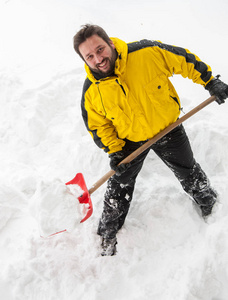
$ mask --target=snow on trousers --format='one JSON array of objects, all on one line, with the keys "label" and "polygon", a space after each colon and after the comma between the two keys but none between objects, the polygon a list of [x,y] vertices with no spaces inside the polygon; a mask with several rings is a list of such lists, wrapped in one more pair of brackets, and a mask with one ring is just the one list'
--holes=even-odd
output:
[{"label": "snow on trousers", "polygon": [[[209,180],[199,164],[195,161],[191,147],[183,125],[180,125],[173,130],[146,150],[135,159],[125,173],[119,176],[115,175],[111,177],[108,181],[104,199],[104,206],[103,211],[98,228],[98,234],[106,238],[114,238],[119,230],[123,225],[129,209],[132,198],[137,175],[138,175],[143,165],[144,160],[151,148],[155,152],[172,171],[180,182],[184,190],[195,200],[198,205],[210,205],[210,199],[214,197],[214,192],[210,186]],[[124,150],[127,156],[144,143],[145,142],[137,142],[137,143],[126,140],[126,143],[123,150]]]}]

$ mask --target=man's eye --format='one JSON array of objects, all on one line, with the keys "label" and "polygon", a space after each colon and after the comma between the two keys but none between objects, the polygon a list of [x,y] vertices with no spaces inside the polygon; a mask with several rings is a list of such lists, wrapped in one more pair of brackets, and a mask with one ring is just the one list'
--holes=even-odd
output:
[{"label": "man's eye", "polygon": [[102,47],[98,49],[99,54],[100,53],[105,49]]}]

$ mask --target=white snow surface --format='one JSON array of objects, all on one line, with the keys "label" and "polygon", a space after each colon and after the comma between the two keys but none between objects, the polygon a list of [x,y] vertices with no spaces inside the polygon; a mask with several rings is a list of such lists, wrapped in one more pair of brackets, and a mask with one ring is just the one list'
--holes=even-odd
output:
[{"label": "white snow surface", "polygon": [[[88,188],[109,170],[108,156],[94,144],[82,121],[80,107],[81,93],[85,75],[83,63],[73,51],[72,38],[82,24],[89,23],[102,25],[110,36],[116,36],[128,42],[144,38],[153,39],[187,48],[213,67],[213,75],[221,74],[223,81],[228,82],[227,60],[228,40],[228,2],[224,0],[211,1],[185,0],[180,1],[156,0],[97,1],[89,0],[1,0],[0,5],[0,154],[0,295],[3,300],[106,300],[152,300],[228,300],[228,188],[227,184],[228,174],[228,103],[220,106],[216,103],[211,104],[186,122],[185,126],[196,158],[210,178],[211,183],[219,194],[219,202],[213,215],[205,223],[197,213],[188,196],[183,191],[171,172],[151,151],[138,178],[133,201],[124,227],[118,234],[118,254],[112,257],[100,257],[100,237],[95,233],[102,210],[105,184],[92,195],[94,214],[84,223],[80,223],[81,209],[76,196],[69,192],[65,184],[79,172],[83,172]],[[182,100],[182,104],[186,112],[210,96],[204,88],[175,75],[172,80]],[[66,232],[46,238],[49,234],[66,229]]]}]

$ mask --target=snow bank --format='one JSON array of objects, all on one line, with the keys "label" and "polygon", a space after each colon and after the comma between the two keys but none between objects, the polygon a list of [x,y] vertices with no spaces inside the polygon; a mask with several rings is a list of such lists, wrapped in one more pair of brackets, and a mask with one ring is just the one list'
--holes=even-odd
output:
[{"label": "snow bank", "polygon": [[[81,215],[80,206],[73,195],[66,190],[65,182],[73,178],[76,172],[84,172],[88,187],[104,174],[108,168],[107,156],[94,146],[83,126],[78,106],[81,83],[76,82],[82,74],[77,69],[54,79],[45,85],[31,91],[15,88],[15,98],[11,96],[5,103],[5,111],[10,111],[7,122],[3,124],[7,128],[1,140],[1,156],[5,158],[4,163],[6,176],[1,176],[2,185],[0,189],[1,209],[0,227],[1,241],[1,276],[3,284],[0,288],[5,295],[5,299],[107,299],[138,299],[150,299],[225,300],[228,293],[227,286],[228,270],[227,249],[228,231],[226,225],[228,221],[227,190],[227,149],[226,106],[223,112],[216,103],[199,113],[201,117],[195,117],[194,122],[188,121],[185,126],[190,138],[198,160],[207,172],[214,186],[220,192],[220,202],[215,215],[210,218],[207,224],[199,217],[187,195],[183,192],[173,175],[153,153],[149,155],[139,177],[131,209],[126,223],[118,236],[118,255],[114,257],[99,257],[100,240],[96,233],[96,228],[102,209],[102,201],[105,185],[92,195],[94,210],[92,217],[84,223],[80,224]],[[47,239],[39,237],[65,228],[66,232]],[[219,123],[216,113],[220,113]],[[188,106],[192,105],[188,99]],[[46,130],[41,130],[42,125]]]}]

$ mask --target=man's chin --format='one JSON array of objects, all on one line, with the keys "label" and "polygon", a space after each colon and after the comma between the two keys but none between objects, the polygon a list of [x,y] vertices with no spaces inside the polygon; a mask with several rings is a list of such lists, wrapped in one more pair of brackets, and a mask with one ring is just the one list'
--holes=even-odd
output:
[{"label": "man's chin", "polygon": [[[109,70],[105,72],[100,70],[101,69],[92,69],[91,71],[95,74],[97,74],[99,78],[103,78],[108,77],[112,75],[113,75],[114,71],[115,70]],[[96,75],[95,77],[97,77]]]}]

